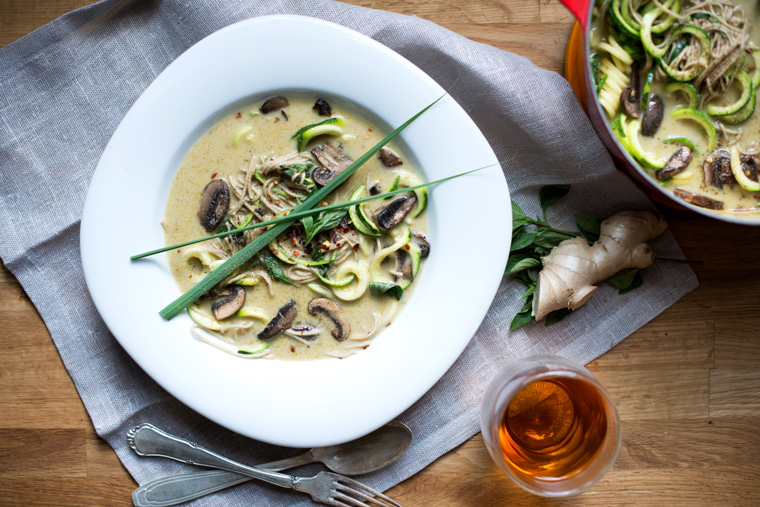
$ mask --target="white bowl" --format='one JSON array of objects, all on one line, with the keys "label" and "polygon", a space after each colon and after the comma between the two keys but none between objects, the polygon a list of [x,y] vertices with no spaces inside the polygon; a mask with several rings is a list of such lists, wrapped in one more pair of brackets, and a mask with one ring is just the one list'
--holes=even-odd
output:
[{"label": "white bowl", "polygon": [[[498,288],[507,259],[511,232],[511,209],[507,186],[499,166],[432,187],[428,219],[433,252],[424,264],[415,293],[397,319],[362,352],[345,360],[328,359],[305,362],[241,359],[219,351],[190,336],[191,319],[185,313],[167,322],[157,313],[180,295],[163,254],[131,263],[129,256],[164,245],[161,223],[173,175],[188,149],[209,127],[234,110],[277,92],[308,89],[347,99],[375,116],[372,120],[391,131],[445,92],[418,68],[388,48],[352,30],[312,18],[293,16],[270,16],[243,21],[212,34],[189,49],[160,74],[128,112],[105,149],[88,191],[81,228],[81,252],[88,288],[106,324],[133,359],[167,391],[202,415],[236,432],[269,443],[295,447],[325,446],[357,438],[392,420],[422,396],[453,364],[478,328]],[[446,97],[413,123],[398,139],[430,180],[497,163],[495,155],[475,124],[451,97]],[[343,70],[326,73],[324,61]]]}]

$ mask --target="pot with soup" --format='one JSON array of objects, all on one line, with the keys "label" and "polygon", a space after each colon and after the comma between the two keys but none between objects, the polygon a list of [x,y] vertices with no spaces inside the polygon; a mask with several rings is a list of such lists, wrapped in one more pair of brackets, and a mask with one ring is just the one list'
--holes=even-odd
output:
[{"label": "pot with soup", "polygon": [[[427,238],[426,192],[423,188],[324,213],[297,221],[249,261],[187,309],[195,324],[191,333],[204,342],[242,358],[311,359],[330,357],[345,358],[369,347],[373,339],[390,324],[411,295],[431,246]],[[220,232],[242,231],[170,251],[169,262],[180,290],[186,291],[257,237],[265,228],[242,228],[289,214],[315,190],[325,185],[386,135],[348,104],[330,102],[320,97],[279,95],[233,112],[211,127],[188,151],[172,182],[163,223],[168,246]],[[400,146],[389,144],[341,184],[321,204],[326,206],[421,184],[420,173]]]},{"label": "pot with soup", "polygon": [[706,215],[738,223],[760,224],[760,109],[756,107],[760,81],[760,3],[756,0],[617,0],[591,1],[562,0],[578,18],[568,49],[567,75],[600,136],[618,163],[657,200],[675,202]]}]

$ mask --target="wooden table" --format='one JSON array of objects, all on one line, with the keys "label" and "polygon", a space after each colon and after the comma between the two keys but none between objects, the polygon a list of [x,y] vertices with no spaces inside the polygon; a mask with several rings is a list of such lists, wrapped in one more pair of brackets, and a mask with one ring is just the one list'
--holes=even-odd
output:
[{"label": "wooden table", "polygon": [[[695,268],[701,286],[589,366],[616,398],[624,426],[624,446],[612,471],[594,488],[571,500],[581,505],[646,504],[757,505],[760,501],[760,267],[760,230],[706,220],[694,214],[663,209],[672,231],[688,258],[705,262]],[[0,337],[0,500],[1,506],[130,506],[130,494],[136,485],[107,444],[99,439],[38,313],[13,276],[3,266],[0,270],[0,317],[4,331]],[[357,4],[423,17],[468,37],[527,57],[541,67],[561,72],[572,18],[556,0],[353,0]],[[490,460],[479,434],[389,492],[404,506],[479,506],[563,504],[571,501],[548,501],[529,495],[504,477]],[[11,42],[68,11],[92,3],[87,0],[0,0],[0,46]]]}]

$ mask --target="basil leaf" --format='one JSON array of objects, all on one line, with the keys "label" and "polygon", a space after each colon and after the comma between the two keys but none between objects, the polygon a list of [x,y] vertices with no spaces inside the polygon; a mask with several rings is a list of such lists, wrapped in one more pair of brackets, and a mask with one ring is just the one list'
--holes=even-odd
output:
[{"label": "basil leaf", "polygon": [[378,282],[370,282],[369,287],[371,294],[376,296],[381,295],[386,295],[394,298],[401,301],[403,294],[403,289],[399,286],[395,284]]},{"label": "basil leaf", "polygon": [[621,271],[609,278],[610,283],[619,290],[619,294],[624,294],[641,286],[643,282],[643,278],[638,268],[628,268]]},{"label": "basil leaf", "polygon": [[619,291],[619,295],[625,294],[639,287],[643,284],[643,277],[640,270],[637,270],[636,274],[631,284],[625,289]]},{"label": "basil leaf", "polygon": [[512,266],[508,268],[507,274],[512,274],[535,267],[539,266],[541,265],[541,261],[532,257],[528,257],[517,262]]},{"label": "basil leaf", "polygon": [[546,210],[548,206],[558,201],[568,193],[570,189],[570,185],[564,184],[566,185],[548,185],[541,188],[539,194],[541,206],[544,216],[544,220],[546,217]]},{"label": "basil leaf", "polygon": [[639,270],[636,268],[626,268],[617,273],[609,278],[610,283],[616,288],[620,291],[628,289],[634,281],[636,274]]},{"label": "basil leaf", "polygon": [[601,222],[600,220],[590,216],[581,214],[576,214],[575,217],[576,224],[582,233],[589,241],[594,242],[599,239]]},{"label": "basil leaf", "polygon": [[549,313],[545,319],[545,326],[549,326],[557,323],[563,319],[573,311],[565,308],[563,309],[559,309]]},{"label": "basil leaf", "polygon": [[288,277],[285,273],[283,268],[278,259],[272,254],[268,248],[265,248],[260,251],[260,257],[268,274],[276,281],[286,284],[295,285]]},{"label": "basil leaf", "polygon": [[520,230],[517,234],[513,235],[510,251],[518,250],[529,247],[535,239],[538,231],[524,231]]},{"label": "basil leaf", "polygon": [[550,249],[554,248],[560,243],[575,236],[546,229],[544,229],[539,231],[533,242],[534,246]]},{"label": "basil leaf", "polygon": [[517,313],[511,322],[509,328],[511,332],[525,325],[534,320],[534,317],[528,312],[526,313]]},{"label": "basil leaf", "polygon": [[305,217],[300,220],[304,227],[306,236],[306,244],[308,245],[315,235],[321,231],[331,229],[339,225],[344,216],[347,214],[346,210],[339,209],[325,212],[315,224],[312,217]]}]

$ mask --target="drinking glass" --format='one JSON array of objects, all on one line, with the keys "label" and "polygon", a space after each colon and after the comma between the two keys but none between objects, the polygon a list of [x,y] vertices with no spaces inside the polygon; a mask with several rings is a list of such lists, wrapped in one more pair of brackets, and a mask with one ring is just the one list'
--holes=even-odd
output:
[{"label": "drinking glass", "polygon": [[562,357],[549,355],[537,355],[511,363],[498,373],[486,390],[481,408],[481,429],[486,446],[497,466],[517,484],[532,493],[547,497],[559,497],[577,494],[598,482],[612,466],[621,445],[621,433],[619,417],[610,395],[596,377],[584,367]]}]

